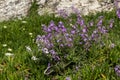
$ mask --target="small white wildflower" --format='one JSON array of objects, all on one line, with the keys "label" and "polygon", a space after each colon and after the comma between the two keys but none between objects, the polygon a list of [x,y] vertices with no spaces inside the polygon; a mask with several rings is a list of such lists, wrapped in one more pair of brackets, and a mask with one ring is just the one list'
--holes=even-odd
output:
[{"label": "small white wildflower", "polygon": [[47,54],[49,53],[48,49],[47,48],[43,48],[42,51]]},{"label": "small white wildflower", "polygon": [[114,48],[115,46],[114,42],[113,44],[112,42],[110,45],[110,48]]},{"label": "small white wildflower", "polygon": [[35,61],[39,59],[35,57],[37,56],[32,56],[31,59]]},{"label": "small white wildflower", "polygon": [[31,46],[25,46],[27,51],[30,52],[32,52],[31,48],[29,47]]},{"label": "small white wildflower", "polygon": [[4,26],[2,27],[6,29],[7,27],[8,26]]},{"label": "small white wildflower", "polygon": [[32,34],[34,33],[29,33],[30,36],[34,35]]},{"label": "small white wildflower", "polygon": [[22,21],[22,23],[27,23],[27,21]]},{"label": "small white wildflower", "polygon": [[11,48],[7,48],[9,49],[7,50],[11,52],[13,50]]},{"label": "small white wildflower", "polygon": [[13,56],[15,54],[9,53],[5,53],[5,56]]},{"label": "small white wildflower", "polygon": [[23,28],[23,32],[25,29],[26,28]]},{"label": "small white wildflower", "polygon": [[73,24],[71,24],[69,25],[73,27]]},{"label": "small white wildflower", "polygon": [[36,43],[42,42],[40,43],[43,43],[44,42],[43,37],[44,36],[38,35],[37,34]]},{"label": "small white wildflower", "polygon": [[3,44],[3,47],[6,47],[7,45],[8,44]]}]

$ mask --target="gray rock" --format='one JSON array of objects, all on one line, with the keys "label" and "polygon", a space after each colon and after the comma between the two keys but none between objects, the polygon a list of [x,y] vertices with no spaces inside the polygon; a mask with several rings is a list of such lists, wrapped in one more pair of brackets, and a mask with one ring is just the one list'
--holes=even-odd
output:
[{"label": "gray rock", "polygon": [[32,0],[0,0],[0,21],[12,19],[10,18],[13,18],[25,16],[27,15],[28,11],[30,8]]},{"label": "gray rock", "polygon": [[[79,12],[83,15],[88,15],[90,13],[94,13],[104,11],[110,11],[114,8],[113,1],[113,0],[36,0],[38,5],[39,5],[38,14],[41,15],[45,14],[45,13],[49,14],[54,13],[57,15],[57,12],[62,9],[64,9],[68,14],[73,13],[75,13],[75,11],[73,11],[73,5],[74,7],[74,8],[78,9]],[[31,4],[34,0],[0,0],[0,21],[9,20],[9,19],[18,17],[20,20],[22,16],[26,16],[28,13],[29,8],[30,10]],[[120,8],[120,0],[114,0],[117,1],[119,2],[118,5]]]},{"label": "gray rock", "polygon": [[[38,12],[38,14],[43,15],[41,14],[47,13],[51,14],[49,13],[55,13],[60,10],[63,9],[67,11],[68,13],[72,13],[71,7],[73,6],[78,9],[81,13],[83,15],[88,15],[90,13],[94,13],[104,11],[111,11],[112,10],[114,6],[112,2],[110,1],[112,0],[46,0],[46,4],[44,0],[43,0],[44,1],[43,4],[38,4],[40,5],[44,5],[41,7],[43,8],[39,7]],[[41,3],[41,0],[36,0],[39,2],[37,3]]]}]

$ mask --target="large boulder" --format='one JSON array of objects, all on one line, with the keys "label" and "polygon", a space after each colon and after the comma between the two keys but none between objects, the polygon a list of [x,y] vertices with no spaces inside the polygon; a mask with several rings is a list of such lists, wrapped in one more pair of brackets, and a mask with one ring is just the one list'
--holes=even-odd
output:
[{"label": "large boulder", "polygon": [[28,11],[30,8],[32,0],[0,0],[0,21],[7,20],[11,19],[12,18],[26,16],[28,12]]},{"label": "large boulder", "polygon": [[[112,0],[36,0],[38,5],[39,5],[38,14],[40,15],[44,15],[42,14],[49,13],[47,14],[53,13],[57,14],[58,11],[64,9],[67,13],[68,11],[68,14],[73,12],[72,8],[73,10],[73,6],[74,8],[79,10],[81,14],[86,15],[89,13],[95,13],[101,11],[110,11],[112,10],[114,6],[112,5],[115,3],[113,3],[115,1]],[[27,15],[29,10],[31,6],[33,1],[36,1],[34,0],[0,0],[0,21],[8,20],[12,18],[20,17],[25,16]],[[120,0],[116,0],[119,1],[120,3]],[[112,1],[113,1],[112,3],[111,1]]]},{"label": "large boulder", "polygon": [[102,11],[111,11],[113,8],[113,4],[112,0],[37,0],[38,6],[39,4],[38,14],[43,15],[41,14],[48,13],[55,13],[60,10],[63,9],[67,11],[69,13],[73,12],[72,11],[71,9],[72,9],[71,7],[73,6],[78,9],[81,13],[81,14],[86,15],[89,13],[92,13],[90,12],[94,13]]}]

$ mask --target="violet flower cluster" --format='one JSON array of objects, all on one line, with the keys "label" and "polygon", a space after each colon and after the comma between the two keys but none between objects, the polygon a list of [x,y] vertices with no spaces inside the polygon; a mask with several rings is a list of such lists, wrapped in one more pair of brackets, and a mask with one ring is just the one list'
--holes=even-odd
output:
[{"label": "violet flower cluster", "polygon": [[[68,58],[68,56],[74,55],[73,54],[69,52],[76,47],[80,47],[83,51],[89,51],[92,46],[93,45],[95,44],[100,45],[104,44],[103,40],[101,39],[104,37],[106,37],[106,35],[109,31],[109,29],[113,28],[114,24],[114,20],[110,20],[109,23],[109,25],[103,25],[104,19],[103,15],[102,17],[101,15],[96,22],[91,21],[87,23],[85,21],[80,14],[78,10],[72,7],[73,11],[77,13],[76,15],[76,19],[71,18],[64,10],[59,11],[60,16],[61,16],[67,20],[67,22],[65,23],[61,21],[59,21],[56,25],[54,21],[52,21],[47,25],[43,24],[42,27],[44,34],[45,35],[38,35],[36,39],[36,43],[40,51],[42,51],[42,53],[48,57],[49,57],[49,64],[50,64],[45,71],[44,74],[52,74],[50,73],[54,71],[49,70],[55,65],[61,62],[62,61],[64,62],[65,60],[69,61]],[[119,11],[118,13],[120,13]],[[68,25],[65,25],[66,24]]]},{"label": "violet flower cluster", "polygon": [[[107,37],[106,36],[107,32],[108,34],[109,28],[110,30],[113,26],[114,22],[114,20],[110,20],[109,26],[104,26],[103,23],[104,17],[102,16],[101,15],[98,19],[97,23],[95,25],[95,23],[91,21],[87,24],[85,24],[85,21],[80,17],[78,17],[77,22],[78,26],[82,27],[81,28],[81,30],[79,31],[81,42],[80,40],[80,44],[82,44],[82,46],[83,46],[85,50],[89,50],[90,47],[95,43],[97,43],[99,45],[98,43],[104,42],[102,40],[103,36]],[[93,28],[92,30],[90,29]]]},{"label": "violet flower cluster", "polygon": [[[52,59],[56,61],[57,59],[57,61],[61,60],[61,57],[56,50],[61,49],[60,51],[64,50],[63,51],[64,53],[65,49],[70,49],[75,47],[77,43],[77,45],[82,45],[81,48],[83,47],[84,50],[89,50],[89,49],[94,43],[98,43],[98,41],[101,41],[103,35],[107,33],[108,33],[109,29],[113,27],[114,20],[110,20],[109,26],[107,27],[103,25],[103,21],[104,17],[102,16],[99,17],[97,24],[96,24],[92,22],[87,23],[89,24],[85,24],[85,22],[83,18],[79,15],[78,14],[76,22],[73,24],[69,23],[68,25],[69,25],[68,29],[67,26],[66,28],[63,22],[61,20],[57,25],[53,22],[55,21],[51,21],[49,25],[48,26],[44,25],[42,25],[43,30],[45,34],[46,35],[38,35],[36,39],[36,42],[38,46],[42,51],[44,53],[47,55],[51,55]],[[92,30],[92,33],[90,29],[94,26],[96,27]]]},{"label": "violet flower cluster", "polygon": [[54,60],[60,60],[60,58],[55,50],[57,48],[72,47],[74,46],[74,39],[75,39],[74,37],[76,32],[75,27],[70,31],[64,26],[63,22],[60,21],[57,26],[56,24],[55,26],[55,24],[52,20],[48,26],[44,25],[42,25],[43,29],[43,30],[45,33],[45,35],[41,35],[43,36],[39,35],[37,37],[36,42],[38,46],[42,51],[43,53],[47,54],[49,53],[52,57]]}]

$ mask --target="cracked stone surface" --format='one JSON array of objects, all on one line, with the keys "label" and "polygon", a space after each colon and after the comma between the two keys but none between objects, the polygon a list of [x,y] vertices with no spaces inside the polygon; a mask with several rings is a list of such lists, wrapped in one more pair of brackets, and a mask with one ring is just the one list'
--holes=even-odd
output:
[{"label": "cracked stone surface", "polygon": [[0,21],[8,20],[12,18],[26,16],[31,5],[31,0],[0,0]]},{"label": "cracked stone surface", "polygon": [[55,12],[61,9],[65,9],[68,13],[71,13],[72,10],[71,9],[72,5],[73,6],[78,9],[81,13],[81,14],[86,15],[89,13],[92,13],[90,12],[94,13],[102,11],[110,11],[112,10],[114,6],[112,0],[37,0],[39,6],[38,13],[39,14],[41,15],[45,13],[57,13]]},{"label": "cracked stone surface", "polygon": [[[39,7],[38,12],[39,15],[43,15],[43,14],[47,13],[49,14],[54,13],[56,14],[59,10],[63,9],[69,13],[72,13],[72,9],[71,7],[77,8],[83,16],[84,15],[88,15],[90,13],[94,13],[102,11],[111,11],[114,7],[114,0],[36,0]],[[32,3],[35,0],[0,0],[0,21],[8,20],[12,18],[20,17],[25,16],[27,15]],[[120,7],[120,0],[115,0],[119,2],[118,6]]]}]

